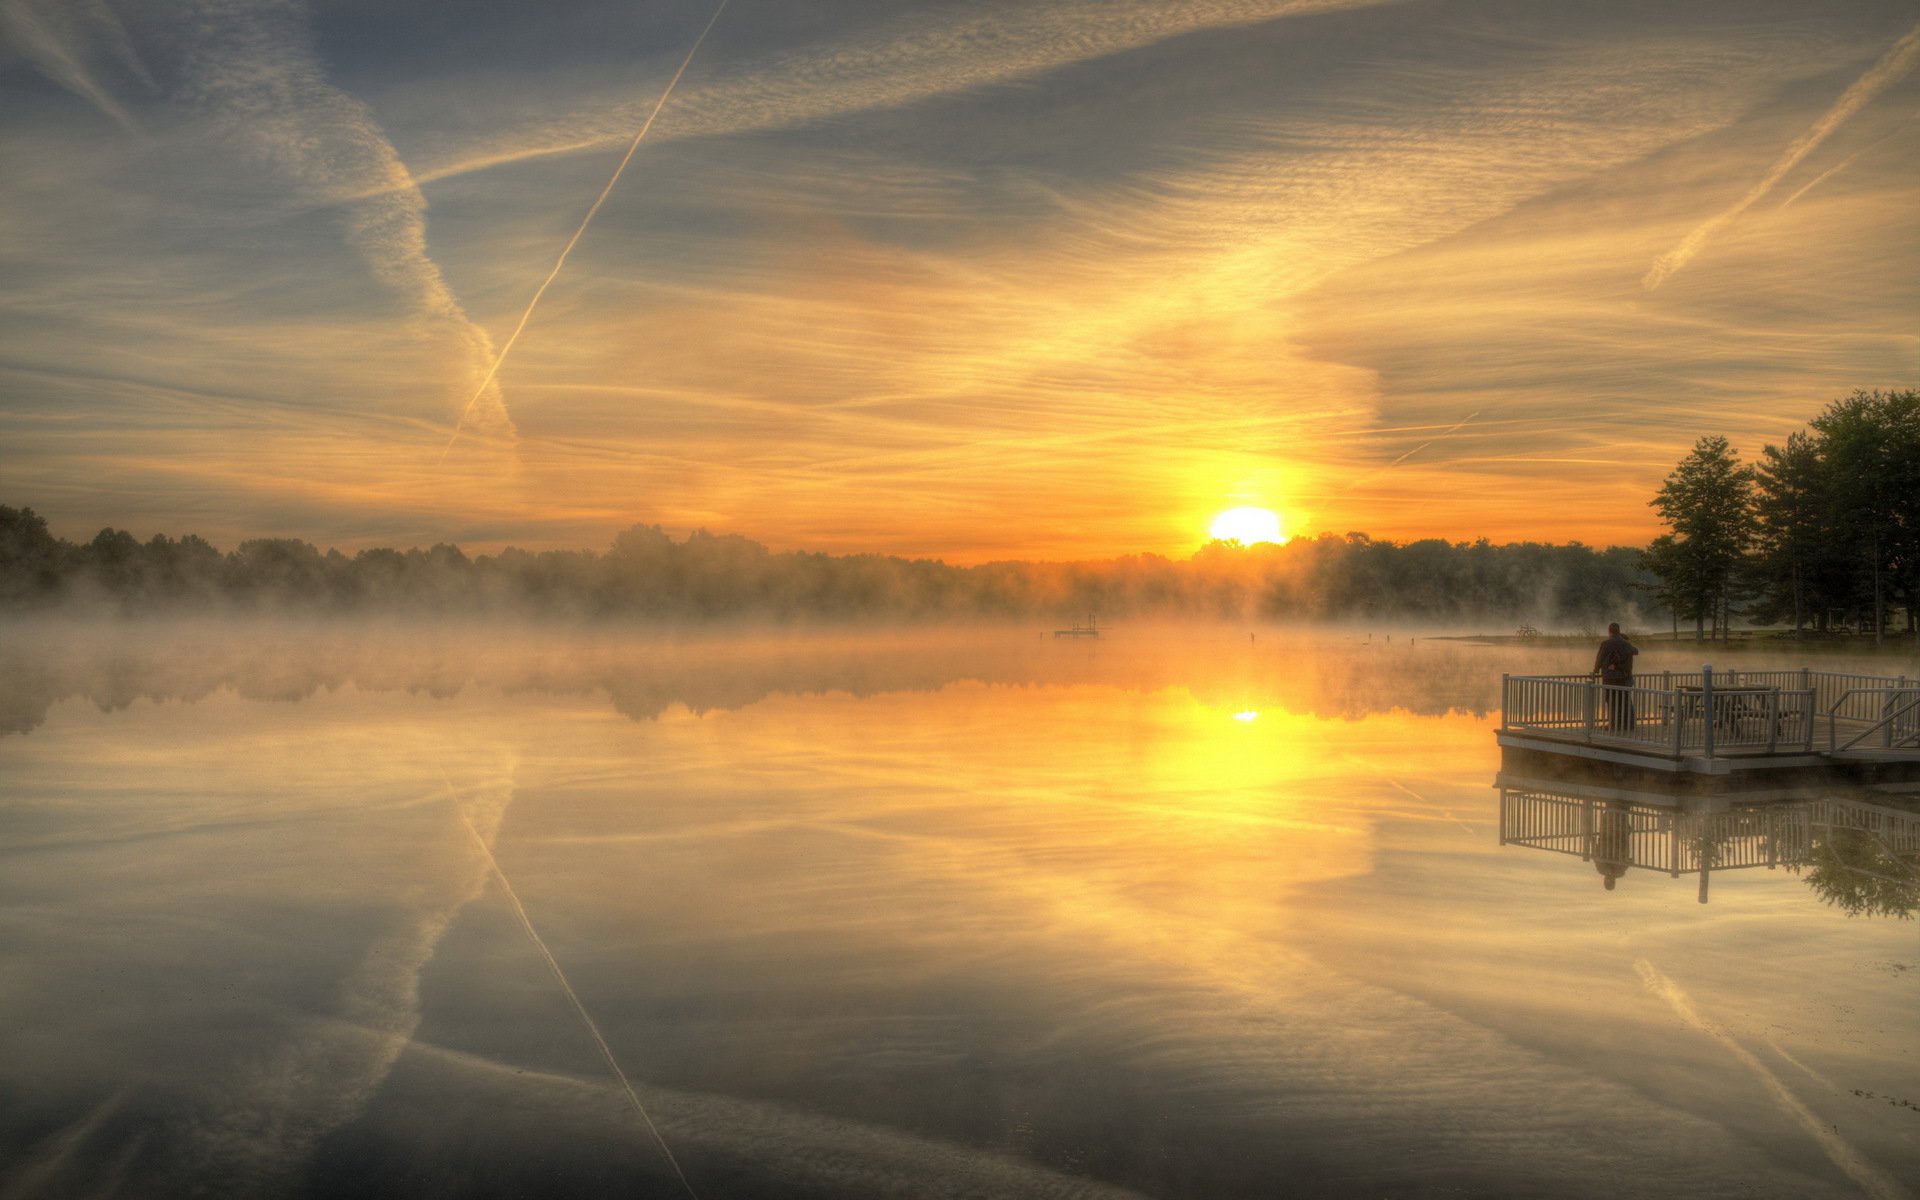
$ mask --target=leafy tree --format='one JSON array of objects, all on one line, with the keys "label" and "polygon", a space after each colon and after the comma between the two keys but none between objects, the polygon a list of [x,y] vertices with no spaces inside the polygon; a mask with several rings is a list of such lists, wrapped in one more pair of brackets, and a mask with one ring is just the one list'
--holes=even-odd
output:
[{"label": "leafy tree", "polygon": [[322,607],[333,595],[333,577],[327,561],[312,544],[289,538],[264,538],[245,541],[225,560],[224,585],[231,595],[251,604],[269,604],[305,608]]},{"label": "leafy tree", "polygon": [[1671,529],[1672,544],[1644,560],[1648,570],[1655,570],[1671,591],[1680,616],[1694,618],[1698,641],[1710,620],[1717,631],[1724,627],[1742,565],[1754,538],[1753,471],[1742,465],[1724,437],[1703,436],[1667,479],[1651,503]]},{"label": "leafy tree", "polygon": [[1882,637],[1889,603],[1903,605],[1909,626],[1920,634],[1920,391],[1901,392],[1858,391],[1832,404],[1810,423],[1828,466],[1831,503],[1836,523],[1832,536],[1859,567],[1877,642]]},{"label": "leafy tree", "polygon": [[17,604],[43,601],[55,596],[62,586],[70,546],[49,533],[46,521],[30,508],[16,509],[0,505],[0,601]]},{"label": "leafy tree", "polygon": [[1756,616],[1769,621],[1791,613],[1796,637],[1802,634],[1810,611],[1823,632],[1836,594],[1832,584],[1837,556],[1832,535],[1833,515],[1830,469],[1820,443],[1808,433],[1798,431],[1788,437],[1785,447],[1766,444],[1755,470],[1758,527],[1756,577],[1764,593]]}]

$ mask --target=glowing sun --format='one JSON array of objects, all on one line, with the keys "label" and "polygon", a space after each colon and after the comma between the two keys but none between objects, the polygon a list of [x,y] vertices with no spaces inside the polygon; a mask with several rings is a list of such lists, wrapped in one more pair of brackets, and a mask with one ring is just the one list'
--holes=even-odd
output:
[{"label": "glowing sun", "polygon": [[1258,543],[1282,543],[1287,540],[1280,517],[1273,510],[1257,507],[1237,507],[1220,513],[1213,520],[1209,528],[1211,536],[1216,539],[1237,541],[1243,545],[1252,545]]}]

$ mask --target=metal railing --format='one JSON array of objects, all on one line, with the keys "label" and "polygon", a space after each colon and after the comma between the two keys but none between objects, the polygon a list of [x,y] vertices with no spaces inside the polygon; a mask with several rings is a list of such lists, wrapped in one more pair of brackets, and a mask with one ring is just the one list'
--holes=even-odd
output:
[{"label": "metal railing", "polygon": [[[1697,673],[1665,673],[1640,679],[1630,686],[1604,684],[1587,675],[1503,676],[1503,729],[1540,731],[1591,743],[1644,748],[1677,758],[1691,753],[1712,757],[1724,751],[1746,752],[1813,751],[1821,683],[1812,672],[1716,672],[1710,666]],[[1844,694],[1827,685],[1837,698]]]},{"label": "metal railing", "polygon": [[[1828,752],[1837,753],[1858,748],[1899,749],[1920,749],[1920,690],[1910,687],[1855,687],[1844,693],[1828,713]],[[1865,725],[1842,743],[1840,722],[1848,719],[1850,726]]]},{"label": "metal railing", "polygon": [[[1891,677],[1847,672],[1823,671],[1806,668],[1769,670],[1710,669],[1715,687],[1767,687],[1790,691],[1814,691],[1815,711],[1823,714],[1834,710],[1848,691],[1859,689],[1920,690],[1920,680],[1902,676]],[[1708,668],[1699,671],[1646,673],[1635,678],[1637,686],[1669,690],[1675,689],[1698,690],[1705,685]],[[1590,675],[1551,675],[1538,678],[1584,681],[1592,679]]]},{"label": "metal railing", "polygon": [[1707,870],[1802,864],[1811,860],[1816,845],[1840,828],[1865,832],[1894,855],[1920,854],[1920,815],[1839,798],[1748,805],[1715,812],[1686,811],[1621,801],[1606,801],[1541,791],[1501,787],[1500,842],[1554,851],[1593,861],[1654,870],[1674,876]]},{"label": "metal railing", "polygon": [[1501,842],[1572,854],[1580,859],[1653,870],[1674,876],[1701,871],[1790,864],[1804,861],[1811,855],[1815,827],[1822,824],[1808,806],[1794,804],[1707,813],[1688,812],[1617,801],[1609,802],[1523,790],[1501,789]]}]

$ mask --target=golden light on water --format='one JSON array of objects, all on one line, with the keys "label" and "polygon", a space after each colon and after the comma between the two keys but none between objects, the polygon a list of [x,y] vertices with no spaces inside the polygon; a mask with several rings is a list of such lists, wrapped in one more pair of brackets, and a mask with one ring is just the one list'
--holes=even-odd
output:
[{"label": "golden light on water", "polygon": [[1236,541],[1244,545],[1263,543],[1284,543],[1287,539],[1280,516],[1270,509],[1244,506],[1230,509],[1216,515],[1208,529],[1214,539]]}]

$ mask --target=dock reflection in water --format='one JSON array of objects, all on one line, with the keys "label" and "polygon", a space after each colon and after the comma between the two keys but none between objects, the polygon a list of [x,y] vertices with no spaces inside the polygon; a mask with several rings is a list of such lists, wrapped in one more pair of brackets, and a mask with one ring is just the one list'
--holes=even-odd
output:
[{"label": "dock reflection in water", "polygon": [[1707,903],[1713,873],[1759,867],[1799,874],[1817,894],[1849,915],[1908,917],[1920,909],[1920,786],[1910,791],[1803,788],[1732,797],[1523,779],[1503,773],[1500,780],[1500,843],[1572,855],[1592,864],[1609,891],[1630,871],[1697,877],[1699,902]]}]

